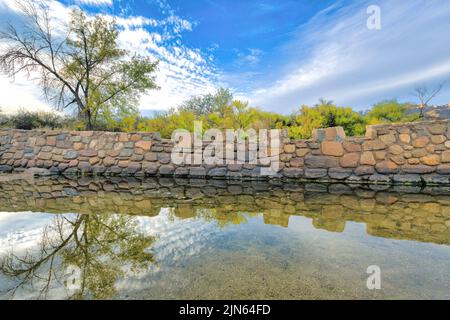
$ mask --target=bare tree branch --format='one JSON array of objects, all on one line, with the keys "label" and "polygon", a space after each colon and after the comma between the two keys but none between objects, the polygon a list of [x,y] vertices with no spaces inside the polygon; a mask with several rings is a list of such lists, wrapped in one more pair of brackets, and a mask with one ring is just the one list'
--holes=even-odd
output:
[{"label": "bare tree branch", "polygon": [[114,21],[109,21],[100,16],[89,17],[79,9],[74,9],[71,13],[69,25],[60,23],[52,16],[49,6],[42,0],[20,0],[16,4],[22,16],[20,27],[9,23],[0,32],[0,41],[4,46],[0,47],[0,70],[14,80],[16,75],[23,74],[41,86],[44,97],[60,110],[76,105],[79,115],[84,117],[86,129],[91,130],[100,112],[111,114],[113,110],[133,110],[133,105],[141,94],[148,90],[157,88],[151,75],[156,69],[156,63],[135,56],[130,61],[128,52],[118,47],[117,41],[119,33]]},{"label": "bare tree branch", "polygon": [[428,87],[424,85],[422,86],[416,87],[414,90],[414,94],[418,99],[420,103],[419,105],[420,113],[420,117],[423,118],[423,114],[424,110],[428,105],[429,102],[441,91],[445,84],[445,82],[441,82],[436,88],[431,91],[429,91]]}]

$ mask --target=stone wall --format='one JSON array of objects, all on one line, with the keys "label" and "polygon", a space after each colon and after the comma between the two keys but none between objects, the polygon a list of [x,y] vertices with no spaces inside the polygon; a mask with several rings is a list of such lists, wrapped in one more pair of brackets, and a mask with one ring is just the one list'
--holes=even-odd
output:
[{"label": "stone wall", "polygon": [[[333,182],[342,181],[355,183],[444,184],[450,184],[450,120],[439,121],[369,126],[365,137],[346,137],[341,127],[316,130],[310,140],[289,141],[284,134],[281,140],[281,152],[279,156],[281,167],[275,178],[282,178]],[[88,175],[159,176],[242,179],[268,179],[260,174],[261,166],[247,163],[240,164],[196,165],[174,165],[171,160],[173,145],[171,140],[163,139],[156,133],[136,133],[84,132],[1,130],[0,135],[0,172],[22,171],[32,168],[41,168],[36,171],[42,174]]]}]

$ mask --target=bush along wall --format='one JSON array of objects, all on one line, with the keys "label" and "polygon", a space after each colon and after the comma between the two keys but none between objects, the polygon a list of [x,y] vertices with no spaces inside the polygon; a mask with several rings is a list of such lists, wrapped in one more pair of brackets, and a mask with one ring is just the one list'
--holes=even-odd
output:
[{"label": "bush along wall", "polygon": [[[158,133],[133,133],[44,131],[40,130],[0,130],[0,172],[6,173],[30,170],[37,174],[89,175],[114,176],[163,176],[226,179],[293,179],[299,181],[340,182],[388,184],[450,184],[450,120],[423,122],[368,126],[366,136],[362,137],[346,137],[341,127],[314,130],[313,139],[290,141],[283,131],[279,151],[280,170],[275,176],[269,177],[260,175],[263,165],[247,163],[186,165],[174,165],[171,156],[174,144],[171,140],[161,139]],[[204,148],[211,142],[204,141]]]}]

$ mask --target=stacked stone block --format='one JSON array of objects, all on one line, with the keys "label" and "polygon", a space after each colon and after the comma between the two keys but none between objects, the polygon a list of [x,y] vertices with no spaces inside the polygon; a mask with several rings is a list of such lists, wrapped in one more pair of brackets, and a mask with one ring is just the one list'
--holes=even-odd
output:
[{"label": "stacked stone block", "polygon": [[[209,165],[203,162],[201,165],[173,164],[171,157],[174,144],[170,139],[161,139],[158,133],[134,133],[41,131],[6,130],[0,131],[0,172],[20,172],[32,168],[36,173],[45,174],[120,176],[166,176],[229,179],[258,179],[277,178],[331,182],[345,181],[354,183],[403,184],[450,184],[450,120],[369,126],[365,137],[346,137],[344,130],[340,127],[315,130],[311,140],[289,141],[283,131],[279,156],[280,170],[275,176],[267,177],[260,174],[261,168],[268,165],[252,164],[250,162]],[[211,142],[204,141],[203,149]],[[251,155],[247,151],[247,161]],[[186,156],[194,157],[194,153]]]}]

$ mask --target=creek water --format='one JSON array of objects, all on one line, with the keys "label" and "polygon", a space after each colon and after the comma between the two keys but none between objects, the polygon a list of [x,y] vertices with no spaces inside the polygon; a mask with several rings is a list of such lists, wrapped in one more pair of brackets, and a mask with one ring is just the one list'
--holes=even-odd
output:
[{"label": "creek water", "polygon": [[[8,180],[0,182],[0,299],[313,299],[450,299],[450,191],[443,187],[439,188],[304,184],[271,181],[263,182],[239,182],[214,180],[154,179],[113,178],[109,179],[82,178],[52,178]],[[380,289],[368,289],[367,280],[371,275],[366,272],[371,265],[380,269]]]}]

